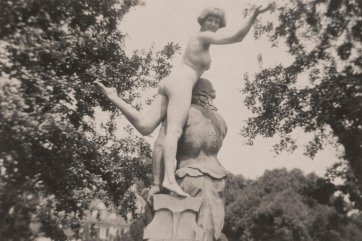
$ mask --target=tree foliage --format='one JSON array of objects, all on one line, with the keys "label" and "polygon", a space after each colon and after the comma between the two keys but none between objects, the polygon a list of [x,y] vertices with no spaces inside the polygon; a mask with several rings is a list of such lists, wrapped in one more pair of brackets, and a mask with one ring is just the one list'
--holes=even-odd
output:
[{"label": "tree foliage", "polygon": [[[140,5],[140,0],[107,0],[97,1],[81,0],[77,1],[65,0],[58,1],[48,0],[6,0],[0,2],[0,90],[0,159],[1,163],[0,190],[0,235],[3,240],[28,240],[31,236],[30,222],[43,221],[47,234],[56,239],[61,239],[56,229],[61,230],[67,227],[76,230],[80,226],[73,220],[80,220],[90,200],[97,196],[107,203],[115,205],[123,216],[134,210],[133,195],[126,191],[137,179],[149,183],[150,161],[150,147],[143,139],[127,133],[121,137],[117,137],[116,117],[119,112],[97,92],[92,83],[95,79],[99,79],[109,86],[115,86],[125,99],[140,109],[137,99],[141,90],[150,87],[154,87],[162,77],[168,74],[171,67],[169,61],[177,49],[175,44],[168,44],[162,51],[144,50],[127,55],[124,50],[125,34],[120,31],[118,25],[130,8]],[[97,124],[95,112],[98,106],[111,117],[101,126]]]},{"label": "tree foliage", "polygon": [[288,172],[284,169],[277,169],[270,171],[266,171],[263,176],[254,181],[249,181],[247,185],[240,189],[237,193],[235,199],[227,204],[224,232],[230,240],[256,241],[269,240],[283,240],[288,241],[309,240],[318,241],[337,240],[341,241],[354,240],[362,240],[361,226],[362,214],[357,214],[353,216],[346,215],[354,208],[349,207],[349,202],[342,196],[335,192],[337,190],[335,186],[327,180],[312,174],[305,176],[301,171],[296,169]]},{"label": "tree foliage", "polygon": [[280,143],[275,145],[276,153],[285,150],[294,150],[296,146],[291,134],[295,129],[301,129],[308,133],[313,133],[314,137],[306,146],[306,154],[312,158],[329,140],[333,139],[344,148],[344,157],[350,165],[358,181],[362,183],[362,81],[362,2],[355,0],[314,0],[310,1],[298,0],[287,1],[279,0],[276,5],[274,14],[278,19],[265,25],[261,24],[257,25],[255,34],[257,38],[266,34],[273,46],[286,45],[288,52],[293,58],[291,63],[262,69],[253,77],[245,76],[246,84],[243,91],[246,95],[245,102],[248,108],[253,112],[254,116],[248,119],[247,125],[241,133],[251,141],[258,135],[269,137],[279,135],[281,139]]}]

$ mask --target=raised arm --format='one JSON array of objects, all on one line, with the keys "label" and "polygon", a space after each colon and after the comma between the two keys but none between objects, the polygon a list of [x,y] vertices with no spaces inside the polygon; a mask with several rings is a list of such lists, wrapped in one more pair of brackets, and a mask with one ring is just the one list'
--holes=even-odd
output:
[{"label": "raised arm", "polygon": [[270,9],[271,5],[270,3],[267,7],[262,8],[261,6],[257,7],[251,15],[247,20],[245,24],[243,25],[235,32],[230,33],[229,31],[222,30],[215,32],[207,31],[198,33],[198,40],[206,44],[229,44],[239,42],[241,42],[247,34],[254,23],[258,15],[265,12]]}]

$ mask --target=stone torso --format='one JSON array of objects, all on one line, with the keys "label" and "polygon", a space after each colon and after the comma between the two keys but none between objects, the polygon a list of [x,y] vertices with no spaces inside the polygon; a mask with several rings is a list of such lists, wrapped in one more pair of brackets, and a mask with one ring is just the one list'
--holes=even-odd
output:
[{"label": "stone torso", "polygon": [[177,156],[178,164],[179,168],[191,166],[201,170],[201,172],[206,172],[209,174],[215,173],[215,177],[217,176],[224,175],[224,168],[218,163],[217,155],[222,145],[222,143],[227,131],[227,127],[225,122],[221,116],[216,112],[198,105],[192,105],[190,109],[189,116],[182,135],[179,141]]}]

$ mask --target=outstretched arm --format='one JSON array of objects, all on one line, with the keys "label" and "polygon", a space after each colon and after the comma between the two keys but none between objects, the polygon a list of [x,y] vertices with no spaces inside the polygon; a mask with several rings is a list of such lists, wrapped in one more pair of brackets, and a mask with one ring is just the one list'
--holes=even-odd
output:
[{"label": "outstretched arm", "polygon": [[242,41],[249,31],[251,27],[254,23],[258,15],[263,13],[270,9],[271,8],[271,4],[270,4],[266,7],[262,8],[261,6],[257,7],[251,15],[243,26],[235,32],[232,33],[225,31],[222,30],[214,33],[209,31],[201,32],[198,35],[198,39],[202,42],[206,44],[229,44],[238,42]]}]

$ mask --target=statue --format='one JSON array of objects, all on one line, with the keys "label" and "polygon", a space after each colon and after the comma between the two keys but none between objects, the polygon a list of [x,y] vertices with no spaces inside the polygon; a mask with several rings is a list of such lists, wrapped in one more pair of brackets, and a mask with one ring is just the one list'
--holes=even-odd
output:
[{"label": "statue", "polygon": [[[177,158],[177,166],[176,175],[178,183],[181,187],[191,197],[183,198],[183,199],[176,196],[161,194],[153,195],[153,201],[155,216],[153,220],[146,228],[144,234],[144,239],[155,240],[172,240],[179,239],[213,241],[220,238],[224,220],[224,209],[223,194],[227,172],[218,161],[217,156],[227,131],[227,127],[225,122],[221,116],[216,112],[216,108],[213,103],[215,96],[215,91],[210,81],[206,79],[200,78],[193,90],[192,102],[188,117],[181,136],[178,143]],[[154,159],[162,157],[161,147],[164,135],[161,129],[160,135],[156,141],[154,148],[153,163],[158,163],[157,170],[162,170],[162,161]],[[162,171],[154,173],[154,180],[162,180]],[[167,128],[167,122],[164,122],[162,128]]]},{"label": "statue", "polygon": [[95,82],[101,93],[117,106],[134,127],[143,135],[147,135],[153,132],[156,127],[163,121],[167,121],[167,126],[161,134],[165,140],[162,147],[163,163],[163,179],[158,189],[154,185],[152,192],[156,193],[161,191],[162,187],[182,197],[187,197],[189,196],[177,183],[174,175],[175,169],[174,161],[177,154],[177,144],[179,139],[182,134],[182,129],[186,122],[190,107],[191,101],[192,91],[198,80],[206,70],[210,69],[211,59],[209,50],[211,45],[223,45],[236,43],[242,41],[247,34],[259,15],[269,10],[271,5],[265,7],[259,6],[255,8],[253,12],[245,23],[240,25],[237,31],[217,31],[226,26],[225,14],[223,10],[218,8],[206,8],[200,15],[198,19],[200,26],[200,31],[191,36],[185,49],[181,63],[172,71],[170,75],[161,81],[158,90],[156,98],[151,105],[147,114],[143,116],[119,97],[115,88],[108,88],[98,81]]},{"label": "statue", "polygon": [[[159,135],[154,147],[153,164],[154,184],[149,192],[149,200],[153,199],[153,207],[155,215],[152,221],[145,229],[143,238],[151,240],[215,240],[219,238],[223,224],[224,214],[223,193],[225,185],[226,170],[218,163],[217,154],[220,149],[227,130],[225,122],[217,112],[212,102],[215,92],[211,84],[208,80],[201,78],[204,72],[209,69],[211,62],[209,49],[211,45],[220,45],[236,43],[242,41],[259,15],[270,9],[271,5],[265,7],[256,7],[246,23],[240,26],[237,31],[217,31],[226,25],[224,10],[217,8],[207,8],[199,16],[200,31],[191,37],[188,42],[180,65],[166,78],[160,82],[157,97],[150,107],[149,112],[144,116],[129,105],[120,98],[115,88],[108,88],[98,81],[95,82],[101,93],[117,106],[134,127],[143,135],[149,135],[162,122]],[[166,190],[175,195],[156,194]],[[175,158],[177,162],[175,167]]]}]

